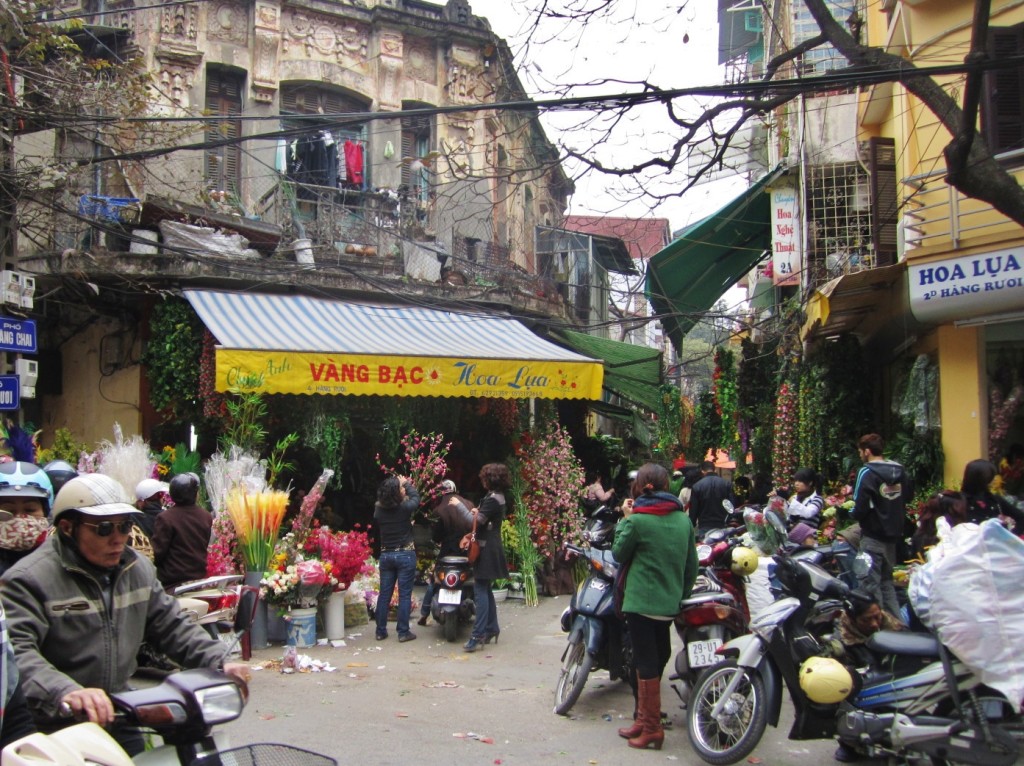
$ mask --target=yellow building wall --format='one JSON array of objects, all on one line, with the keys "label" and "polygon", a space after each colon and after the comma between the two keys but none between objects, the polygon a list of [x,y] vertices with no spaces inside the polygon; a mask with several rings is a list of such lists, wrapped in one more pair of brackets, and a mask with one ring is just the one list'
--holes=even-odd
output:
[{"label": "yellow building wall", "polygon": [[946,487],[958,486],[966,463],[987,455],[987,393],[984,352],[981,344],[982,331],[975,327],[958,328],[950,323],[937,328],[938,343],[942,442],[945,459],[944,474]]},{"label": "yellow building wall", "polygon": [[[879,135],[895,139],[899,206],[904,224],[914,225],[925,237],[913,248],[913,232],[907,232],[912,244],[903,252],[908,265],[936,262],[1018,246],[1024,241],[1024,230],[983,203],[960,197],[959,206],[961,230],[957,239],[952,236],[950,190],[943,180],[946,161],[942,152],[953,136],[921,101],[897,83],[864,90],[862,97],[862,136]],[[959,327],[950,322],[925,329],[936,345],[940,384],[940,411],[945,458],[944,477],[947,486],[958,486],[966,462],[988,455],[988,381],[983,330],[977,327]],[[876,4],[869,3],[867,17],[867,43],[904,57],[920,67],[962,63],[970,48],[975,0],[925,0],[916,3],[896,2],[893,24]],[[1001,28],[1024,23],[1024,2],[994,2],[989,25]],[[953,75],[936,79],[958,104],[962,104],[964,75]],[[904,182],[909,178],[932,173],[924,185]],[[1020,181],[1024,175],[1019,165],[1011,170]]]},{"label": "yellow building wall", "polygon": [[[90,447],[103,440],[114,440],[114,423],[119,423],[126,438],[141,431],[141,415],[138,407],[141,365],[136,364],[104,376],[101,371],[101,341],[104,336],[122,329],[121,323],[101,319],[62,346],[63,395],[43,397],[43,422],[39,425],[43,430],[39,440],[44,447],[52,446],[54,435],[58,428],[68,428],[75,439],[86,442]],[[138,348],[132,350],[131,358],[139,359],[139,352]]]}]

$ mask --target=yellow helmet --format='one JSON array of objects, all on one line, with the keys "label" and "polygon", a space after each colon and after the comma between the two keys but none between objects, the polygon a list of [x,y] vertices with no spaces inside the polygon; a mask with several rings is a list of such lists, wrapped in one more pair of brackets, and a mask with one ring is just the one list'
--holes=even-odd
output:
[{"label": "yellow helmet", "polygon": [[738,546],[732,550],[731,561],[731,571],[738,576],[746,576],[751,574],[758,568],[758,558],[755,552],[751,548],[743,546]]},{"label": "yellow helmet", "polygon": [[847,698],[853,689],[853,679],[847,668],[834,658],[829,658],[816,656],[808,659],[801,665],[799,673],[801,688],[811,701],[821,704],[835,704]]}]

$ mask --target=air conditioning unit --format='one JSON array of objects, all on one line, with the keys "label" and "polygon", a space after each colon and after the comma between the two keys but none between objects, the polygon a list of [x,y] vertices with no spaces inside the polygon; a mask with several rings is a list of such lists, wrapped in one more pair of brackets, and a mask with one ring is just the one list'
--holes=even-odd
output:
[{"label": "air conditioning unit", "polygon": [[20,391],[20,399],[34,399],[36,396],[36,391],[35,386],[21,386]]},{"label": "air conditioning unit", "polygon": [[23,395],[26,387],[34,387],[38,379],[38,361],[30,359],[17,359],[15,362],[15,372],[18,376]]},{"label": "air conditioning unit", "polygon": [[2,294],[3,302],[12,304],[20,307],[23,289],[23,275],[19,272],[11,270],[3,270],[0,274],[0,294]]}]

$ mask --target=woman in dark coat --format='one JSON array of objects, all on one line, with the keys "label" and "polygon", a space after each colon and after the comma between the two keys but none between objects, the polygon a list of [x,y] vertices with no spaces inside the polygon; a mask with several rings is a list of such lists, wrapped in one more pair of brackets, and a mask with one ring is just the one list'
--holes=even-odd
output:
[{"label": "woman in dark coat", "polygon": [[476,610],[476,617],[471,637],[464,647],[465,652],[474,652],[493,638],[496,644],[500,634],[494,597],[491,587],[493,579],[508,577],[508,569],[501,538],[501,525],[506,513],[507,506],[505,494],[510,485],[509,471],[505,465],[497,463],[484,465],[478,476],[487,494],[473,511],[476,516],[476,538],[480,547],[479,557],[474,565],[474,594]]},{"label": "woman in dark coat", "polygon": [[967,521],[977,523],[987,519],[1004,517],[1012,520],[1011,528],[1015,535],[1024,533],[1024,513],[1003,496],[992,493],[990,487],[998,473],[994,464],[988,460],[978,459],[970,462],[966,465],[961,486],[961,491],[967,503]]}]

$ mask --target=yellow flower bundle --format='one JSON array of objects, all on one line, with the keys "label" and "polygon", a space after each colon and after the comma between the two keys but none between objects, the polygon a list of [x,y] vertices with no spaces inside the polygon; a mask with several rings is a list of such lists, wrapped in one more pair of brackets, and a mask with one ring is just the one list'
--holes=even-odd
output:
[{"label": "yellow flower bundle", "polygon": [[265,572],[272,556],[280,527],[288,505],[289,493],[278,490],[267,490],[257,493],[249,493],[239,487],[229,492],[226,498],[225,506],[235,528],[236,536],[246,564],[247,571]]}]

